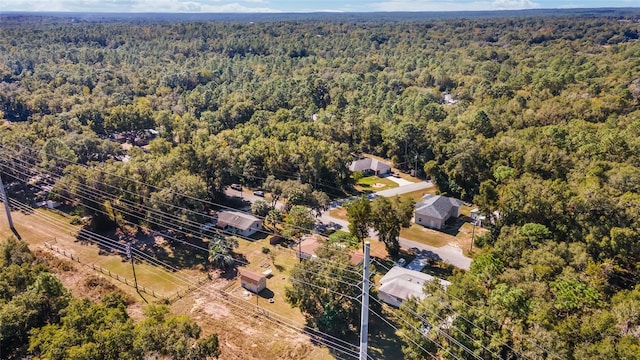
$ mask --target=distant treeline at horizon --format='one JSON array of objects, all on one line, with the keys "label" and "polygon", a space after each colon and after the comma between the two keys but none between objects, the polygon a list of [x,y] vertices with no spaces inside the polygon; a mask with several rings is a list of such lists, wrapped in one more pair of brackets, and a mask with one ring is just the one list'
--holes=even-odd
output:
[{"label": "distant treeline at horizon", "polygon": [[582,8],[560,9],[547,8],[543,9],[463,11],[404,12],[350,12],[260,13],[187,13],[121,12],[48,12],[0,11],[0,18],[1,22],[10,21],[18,21],[23,18],[71,18],[76,21],[91,22],[131,20],[193,21],[226,21],[230,22],[245,21],[265,22],[278,21],[354,21],[358,22],[377,21],[387,21],[398,22],[451,19],[503,18],[514,17],[557,16],[600,17],[612,17],[640,19],[640,7],[627,7],[625,8]]}]

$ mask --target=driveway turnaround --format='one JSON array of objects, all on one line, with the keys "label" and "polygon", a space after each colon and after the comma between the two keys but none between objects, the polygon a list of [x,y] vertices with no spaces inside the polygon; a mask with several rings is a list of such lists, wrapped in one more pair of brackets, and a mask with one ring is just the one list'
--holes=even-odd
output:
[{"label": "driveway turnaround", "polygon": [[431,181],[421,181],[423,182],[413,183],[407,184],[396,188],[384,190],[375,193],[380,196],[391,197],[393,196],[411,192],[430,188],[434,186]]}]

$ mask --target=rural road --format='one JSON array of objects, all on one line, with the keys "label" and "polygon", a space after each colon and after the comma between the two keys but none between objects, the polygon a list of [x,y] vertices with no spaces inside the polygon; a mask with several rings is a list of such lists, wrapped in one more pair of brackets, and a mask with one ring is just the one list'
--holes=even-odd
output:
[{"label": "rural road", "polygon": [[[472,260],[464,255],[461,249],[457,247],[449,245],[441,247],[434,247],[400,237],[399,242],[401,248],[411,250],[419,256],[425,258],[434,258],[450,264],[462,269],[468,270]],[[408,184],[393,189],[385,190],[375,193],[381,196],[391,197],[392,196],[429,188],[433,186],[432,182],[423,181],[421,182]],[[328,211],[324,211],[318,219],[325,224],[332,222],[340,225],[343,230],[348,231],[348,222],[344,220],[330,216]],[[265,198],[256,196],[247,190],[242,193],[242,198],[252,203],[257,200]],[[240,197],[240,192],[232,189],[228,189],[224,192],[229,196]],[[377,234],[374,230],[370,230],[370,237],[374,239],[378,238]]]},{"label": "rural road", "polygon": [[[454,246],[448,245],[441,247],[435,247],[400,237],[399,240],[400,247],[404,249],[411,250],[419,256],[426,258],[434,258],[462,269],[469,270],[472,259],[465,256],[460,248]],[[319,219],[325,224],[332,222],[339,224],[343,230],[348,231],[348,227],[349,223],[347,221],[330,216],[328,210],[327,212],[323,212]],[[371,228],[369,236],[373,239],[378,239],[377,233]]]}]

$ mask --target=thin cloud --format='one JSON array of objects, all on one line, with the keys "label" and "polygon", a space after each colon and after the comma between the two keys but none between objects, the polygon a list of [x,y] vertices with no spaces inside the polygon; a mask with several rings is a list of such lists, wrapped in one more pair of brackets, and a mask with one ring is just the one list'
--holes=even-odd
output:
[{"label": "thin cloud", "polygon": [[447,1],[406,0],[405,0],[391,1],[370,3],[369,6],[376,11],[450,11],[479,10],[513,10],[539,8],[541,5],[530,0],[504,0],[482,1],[463,1],[459,2]]},{"label": "thin cloud", "polygon": [[[268,13],[281,12],[280,10],[267,7],[261,7],[242,4],[238,2],[232,2],[217,0],[50,0],[46,1],[30,0],[14,0],[3,6],[3,11],[34,11],[38,12],[51,11],[90,12],[180,12],[245,13]],[[265,0],[248,0],[243,3],[265,3]]]}]

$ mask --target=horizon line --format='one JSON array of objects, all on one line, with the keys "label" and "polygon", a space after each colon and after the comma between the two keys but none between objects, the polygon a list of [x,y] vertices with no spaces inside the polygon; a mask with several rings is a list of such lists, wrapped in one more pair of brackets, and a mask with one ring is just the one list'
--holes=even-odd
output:
[{"label": "horizon line", "polygon": [[470,13],[491,12],[514,12],[555,10],[565,11],[578,10],[622,10],[626,9],[633,10],[640,10],[640,6],[608,6],[606,7],[541,7],[514,9],[479,9],[457,10],[407,10],[369,11],[348,11],[327,9],[314,11],[282,11],[278,10],[253,12],[249,11],[221,12],[199,11],[201,12],[179,11],[110,11],[100,10],[96,11],[80,10],[55,10],[43,11],[21,10],[10,10],[8,11],[0,10],[0,14],[99,14],[143,14],[147,15],[162,14],[189,14],[193,15],[202,14],[242,14],[247,15],[251,14],[256,15],[263,14],[267,15],[272,14],[278,14],[282,15],[291,14],[386,14],[409,13],[419,14],[420,13],[462,13],[466,12]]}]

